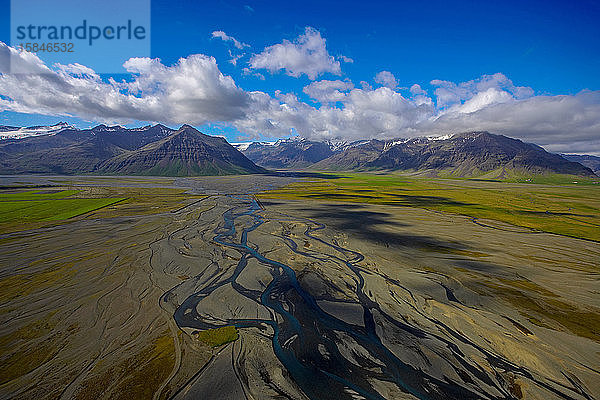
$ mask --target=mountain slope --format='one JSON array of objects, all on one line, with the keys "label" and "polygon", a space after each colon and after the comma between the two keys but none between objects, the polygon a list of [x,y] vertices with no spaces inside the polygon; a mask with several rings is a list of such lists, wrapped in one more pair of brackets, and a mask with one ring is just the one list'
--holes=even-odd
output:
[{"label": "mountain slope", "polygon": [[312,165],[310,169],[331,170],[393,170],[420,171],[435,175],[449,175],[467,177],[482,176],[504,178],[510,175],[551,173],[590,176],[594,175],[590,169],[576,162],[569,161],[556,154],[549,153],[539,146],[501,135],[497,135],[486,132],[469,132],[435,139],[417,138],[400,140],[380,141],[373,140],[348,146],[326,159]]},{"label": "mountain slope", "polygon": [[537,174],[544,173],[554,173],[591,176],[593,172],[580,164],[568,161],[558,155],[547,152],[541,147],[501,135],[497,135],[486,132],[470,132],[455,135],[448,139],[442,140],[413,139],[393,146],[382,153],[378,158],[367,164],[365,168],[372,169],[431,170],[444,171],[457,176],[476,176],[495,171],[502,177],[508,172],[513,173]]},{"label": "mountain slope", "polygon": [[299,140],[293,139],[288,140],[280,140],[274,144],[258,143],[252,143],[243,151],[244,155],[257,164],[265,167],[276,168],[303,168],[329,157],[334,154],[329,145],[323,142],[316,142],[303,139]]},{"label": "mountain slope", "polygon": [[[188,125],[176,131],[161,125],[129,129],[118,126],[100,125],[90,129],[81,130],[70,127],[61,127],[51,133],[18,137],[0,140],[0,173],[11,174],[31,173],[76,174],[94,173],[99,174],[134,174],[180,176],[258,173],[266,171],[257,166],[221,138],[204,135]],[[27,130],[48,131],[42,127],[32,127]],[[7,130],[15,131],[14,127],[6,127]]]},{"label": "mountain slope", "polygon": [[245,174],[266,172],[263,168],[257,166],[222,138],[205,135],[188,125],[184,125],[177,131],[165,138],[149,144],[139,149],[131,151],[126,151],[99,164],[96,170],[103,173],[157,175],[174,176],[212,175],[235,174]]},{"label": "mountain slope", "polygon": [[356,142],[342,148],[331,156],[314,164],[311,168],[313,169],[328,170],[335,170],[339,171],[361,169],[370,162],[376,159],[383,151],[385,147],[385,143],[386,142],[374,139],[367,142]]},{"label": "mountain slope", "polygon": [[600,175],[600,157],[597,156],[587,155],[565,154],[561,154],[562,157],[568,160],[573,162],[577,162],[589,168],[593,171],[598,175]]},{"label": "mountain slope", "polygon": [[0,141],[0,173],[16,174],[21,173],[43,173],[66,174],[90,173],[95,171],[98,164],[128,150],[136,149],[166,136],[174,130],[160,125],[131,129],[120,127],[108,127],[104,125],[100,125],[91,129],[81,130],[71,127],[66,127],[50,134],[38,135],[20,138],[5,139]]}]

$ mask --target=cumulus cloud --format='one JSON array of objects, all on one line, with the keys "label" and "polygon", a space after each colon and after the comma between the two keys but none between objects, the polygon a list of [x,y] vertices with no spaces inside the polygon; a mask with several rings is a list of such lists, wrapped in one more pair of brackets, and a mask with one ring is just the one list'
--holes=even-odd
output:
[{"label": "cumulus cloud", "polygon": [[[550,151],[600,153],[600,91],[584,91],[575,95],[535,96],[530,88],[515,85],[502,74],[488,75],[466,82],[431,81],[436,93],[432,97],[419,85],[412,85],[405,95],[386,86],[373,88],[366,84],[357,89],[350,80],[318,80],[304,87],[303,92],[318,102],[315,106],[302,101],[293,93],[276,92],[272,95],[259,91],[246,91],[239,87],[233,79],[220,71],[214,58],[199,54],[183,58],[173,65],[164,65],[159,59],[131,58],[123,66],[133,76],[127,81],[103,80],[90,68],[79,64],[46,66],[36,55],[11,48],[0,42],[0,51],[11,52],[13,60],[25,74],[0,74],[0,110],[49,115],[69,115],[104,123],[127,123],[135,120],[176,124],[220,123],[232,126],[250,137],[275,137],[295,133],[314,139],[356,139],[408,137],[482,130],[504,134],[542,145]],[[255,74],[255,70],[247,69],[246,73]]]},{"label": "cumulus cloud", "polygon": [[419,84],[413,84],[410,88],[409,90],[412,96],[412,98],[416,105],[433,105],[433,102],[431,98],[430,98],[425,90],[423,90]]},{"label": "cumulus cloud", "polygon": [[292,42],[285,40],[281,43],[267,47],[260,53],[253,56],[250,60],[250,67],[254,69],[265,69],[272,73],[278,72],[282,70],[288,75],[298,77],[304,74],[310,79],[314,80],[319,76],[325,73],[331,73],[335,75],[340,75],[341,71],[340,62],[328,53],[326,46],[326,41],[316,29],[310,27],[306,27],[305,32]]},{"label": "cumulus cloud", "polygon": [[455,105],[470,99],[480,92],[483,92],[491,88],[506,92],[517,99],[523,99],[533,96],[534,93],[532,89],[528,87],[515,86],[511,80],[501,73],[497,73],[492,75],[485,75],[480,78],[457,84],[449,81],[437,80],[432,80],[430,84],[437,87],[435,91],[437,106],[442,108]]},{"label": "cumulus cloud", "polygon": [[442,114],[434,120],[428,121],[419,128],[423,131],[432,132],[458,132],[470,130],[485,130],[518,138],[541,145],[550,151],[561,152],[600,153],[600,91],[583,91],[575,95],[537,96],[519,100],[515,99],[498,103],[493,103],[469,113],[463,113],[459,111]]},{"label": "cumulus cloud", "polygon": [[157,59],[133,58],[124,63],[124,68],[133,75],[133,80],[117,82],[112,79],[106,82],[90,69],[76,64],[64,66],[59,64],[56,70],[49,69],[35,54],[15,50],[0,42],[0,46],[12,52],[12,61],[19,64],[19,71],[31,71],[26,73],[0,75],[0,110],[53,115],[69,115],[106,122],[125,122],[133,120],[160,121],[167,123],[194,123],[199,124],[211,121],[229,121],[243,116],[249,100],[248,94],[238,87],[232,78],[221,74],[214,58],[203,55],[194,55],[180,59],[174,66],[165,66]]},{"label": "cumulus cloud", "polygon": [[[338,90],[335,96],[340,106],[323,104],[319,107],[312,107],[301,101],[293,94],[278,94],[274,100],[261,95],[260,107],[255,106],[259,103],[254,101],[252,109],[244,123],[237,122],[235,125],[247,132],[258,133],[255,129],[268,136],[275,136],[292,132],[315,139],[342,139],[387,138],[402,136],[409,136],[414,130],[415,125],[433,116],[435,111],[433,107],[428,105],[417,106],[409,99],[386,87],[374,89],[353,89],[345,93]],[[308,87],[310,92],[318,86]],[[332,90],[326,90],[327,94]]]},{"label": "cumulus cloud", "polygon": [[382,71],[378,73],[377,73],[375,77],[374,78],[375,82],[380,84],[391,89],[395,89],[398,85],[398,83],[395,77],[391,72],[387,71]]},{"label": "cumulus cloud", "polygon": [[409,88],[410,92],[414,95],[424,95],[428,94],[423,90],[419,84],[414,84]]},{"label": "cumulus cloud", "polygon": [[250,45],[239,41],[235,38],[232,36],[228,35],[223,31],[213,31],[212,34],[211,34],[213,38],[219,38],[224,41],[227,42],[232,42],[235,47],[240,50],[246,47],[250,47]]},{"label": "cumulus cloud", "polygon": [[493,104],[505,103],[514,100],[510,93],[494,88],[490,88],[482,92],[479,92],[459,106],[457,106],[456,111],[460,113],[472,113]]},{"label": "cumulus cloud", "polygon": [[320,107],[312,107],[300,101],[294,95],[280,96],[276,99],[263,98],[263,107],[257,107],[240,128],[251,131],[255,128],[254,121],[262,121],[259,130],[272,136],[292,131],[316,139],[329,139],[338,138],[351,139],[409,137],[453,133],[476,130],[485,130],[510,136],[541,145],[550,151],[600,154],[600,91],[584,91],[576,95],[534,96],[530,88],[516,86],[502,74],[494,74],[469,81],[446,86],[471,91],[462,95],[448,107],[436,107],[435,103],[419,85],[413,85],[410,90],[411,97],[407,97],[385,86],[374,89],[365,84],[362,89],[356,88],[349,90],[350,81],[317,81],[305,87],[303,91],[314,99],[322,103]]},{"label": "cumulus cloud", "polygon": [[345,97],[345,93],[342,93],[355,88],[351,81],[331,80],[322,80],[313,82],[303,88],[303,92],[310,96],[313,99],[322,103],[342,101]]},{"label": "cumulus cloud", "polygon": [[367,82],[365,81],[361,81],[360,84],[364,91],[365,90],[372,90],[372,86]]}]

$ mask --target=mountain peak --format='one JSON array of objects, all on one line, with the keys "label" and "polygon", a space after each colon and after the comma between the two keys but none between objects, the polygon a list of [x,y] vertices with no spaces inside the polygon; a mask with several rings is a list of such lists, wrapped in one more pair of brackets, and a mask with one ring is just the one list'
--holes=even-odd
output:
[{"label": "mountain peak", "polygon": [[188,124],[184,124],[177,130],[180,131],[187,131],[200,132],[197,129],[192,126]]},{"label": "mountain peak", "polygon": [[114,173],[177,176],[211,175],[234,174],[261,173],[265,170],[257,166],[222,138],[205,135],[186,123],[173,133],[134,151],[124,153],[105,161],[99,168],[104,172]]},{"label": "mountain peak", "polygon": [[475,138],[481,136],[487,136],[491,137],[500,136],[502,135],[493,134],[487,131],[469,131],[465,132],[461,132],[450,136],[450,138]]},{"label": "mountain peak", "polygon": [[159,128],[163,130],[169,130],[171,129],[166,126],[162,124],[158,123],[150,127],[155,128]]},{"label": "mountain peak", "polygon": [[[300,146],[298,141],[284,140],[278,141],[276,146],[254,145],[243,149],[244,154],[259,165],[276,168],[291,168],[306,167],[324,170],[396,170],[427,171],[431,173],[450,174],[456,176],[482,176],[487,174],[502,176],[508,171],[513,171],[517,174],[558,173],[586,176],[591,176],[594,172],[580,164],[569,162],[561,157],[547,152],[541,147],[499,134],[494,134],[487,131],[469,131],[461,133],[403,139],[380,140],[374,139],[350,143],[314,142],[310,141],[310,146]],[[328,149],[322,149],[318,144],[326,145]]]}]

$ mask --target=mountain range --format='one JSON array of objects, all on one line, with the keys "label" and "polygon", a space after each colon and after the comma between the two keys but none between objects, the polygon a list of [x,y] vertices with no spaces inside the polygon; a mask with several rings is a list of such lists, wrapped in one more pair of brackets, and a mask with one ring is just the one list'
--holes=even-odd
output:
[{"label": "mountain range", "polygon": [[437,137],[424,137],[405,139],[379,140],[375,139],[350,142],[315,142],[304,139],[289,139],[271,143],[257,142],[243,147],[239,145],[246,156],[257,164],[269,168],[295,168],[300,165],[304,168],[327,171],[353,170],[358,171],[397,170],[417,172],[432,175],[470,177],[503,178],[514,175],[522,175],[551,173],[587,176],[594,176],[594,172],[575,159],[568,159],[560,155],[547,152],[542,147],[516,139],[483,131],[477,131]]},{"label": "mountain range", "polygon": [[286,139],[275,142],[229,143],[224,138],[206,135],[187,124],[175,130],[160,124],[136,128],[100,125],[89,129],[78,129],[64,123],[50,126],[18,127],[0,126],[0,174],[44,173],[49,174],[96,174],[183,176],[264,173],[268,169],[306,169],[326,171],[404,171],[435,176],[449,176],[495,178],[506,178],[510,176],[553,173],[593,177],[600,167],[600,156],[560,155],[547,152],[542,147],[516,139],[481,131],[440,136],[404,139],[345,141],[314,141],[298,138]]},{"label": "mountain range", "polygon": [[564,154],[561,154],[562,157],[570,161],[577,162],[589,168],[593,171],[598,175],[600,175],[600,157],[591,155]]},{"label": "mountain range", "polygon": [[[0,140],[0,173],[5,174],[40,173],[61,174],[115,174],[181,176],[261,173],[266,171],[257,166],[224,139],[203,134],[189,125],[184,125],[178,131],[159,124],[158,125],[129,129],[118,126],[110,127],[103,124],[90,129],[80,130],[66,125],[59,129],[44,129],[38,127],[37,134]],[[0,131],[7,135],[12,127],[0,127]]]}]

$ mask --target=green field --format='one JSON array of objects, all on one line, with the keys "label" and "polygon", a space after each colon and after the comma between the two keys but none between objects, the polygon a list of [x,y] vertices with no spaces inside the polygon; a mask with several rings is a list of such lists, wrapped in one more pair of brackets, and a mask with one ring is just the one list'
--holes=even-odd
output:
[{"label": "green field", "polygon": [[38,228],[62,223],[76,219],[87,218],[108,218],[145,215],[174,211],[205,196],[184,194],[182,189],[121,187],[108,185],[106,186],[78,186],[76,191],[67,187],[42,187],[37,189],[13,188],[5,190],[0,190],[0,232],[5,233]]},{"label": "green field", "polygon": [[75,195],[79,193],[79,191],[75,190],[47,191],[39,190],[28,190],[30,191],[14,192],[0,192],[0,201],[18,201],[41,200],[64,199],[64,198]]},{"label": "green field", "polygon": [[0,193],[0,223],[36,221],[54,221],[67,219],[99,209],[123,200],[123,198],[69,198],[79,192],[75,190],[65,190],[63,191],[48,193],[32,191],[13,193]]},{"label": "green field", "polygon": [[79,190],[64,190],[56,191],[31,190],[16,192],[0,192],[0,232],[7,232],[29,227],[33,228],[50,222],[70,219],[123,201],[124,197],[103,197],[97,198],[81,197]]},{"label": "green field", "polygon": [[505,222],[514,225],[557,234],[591,240],[600,241],[600,186],[597,181],[590,180],[574,183],[573,178],[559,177],[547,177],[540,180],[549,183],[509,182],[482,180],[427,178],[394,174],[382,175],[363,173],[331,175],[327,178],[317,178],[291,184],[281,189],[261,193],[261,198],[304,199],[379,204],[403,207],[413,207]]}]

